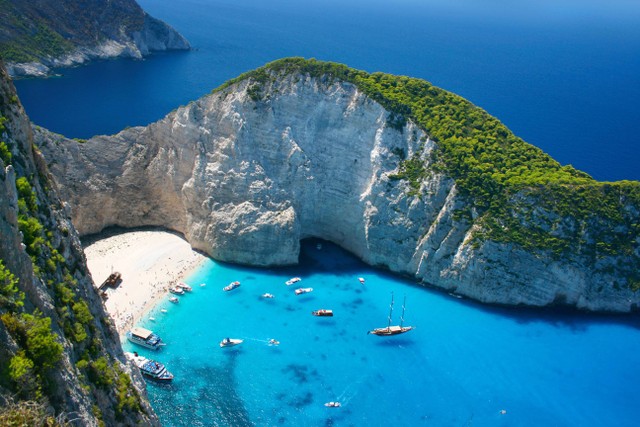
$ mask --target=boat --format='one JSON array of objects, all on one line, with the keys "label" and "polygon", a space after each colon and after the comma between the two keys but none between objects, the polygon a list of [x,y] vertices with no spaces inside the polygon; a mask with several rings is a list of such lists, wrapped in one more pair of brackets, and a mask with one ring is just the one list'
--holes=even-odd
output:
[{"label": "boat", "polygon": [[269,298],[274,298],[274,295],[269,293],[266,293],[261,295],[262,298],[266,298],[271,299]]},{"label": "boat", "polygon": [[299,288],[295,290],[295,294],[298,295],[311,292],[313,291],[313,288],[308,287],[310,288]]},{"label": "boat", "polygon": [[403,326],[406,299],[406,295],[402,308],[402,313],[400,325],[391,326],[393,308],[394,302],[393,291],[392,295],[388,320],[388,327],[378,328],[374,329],[368,332],[368,334],[372,334],[380,336],[389,336],[401,334],[409,331],[415,328],[412,326]]},{"label": "boat", "polygon": [[300,277],[294,277],[285,282],[287,286],[294,284],[302,280]]},{"label": "boat", "polygon": [[325,407],[340,407],[341,405],[341,403],[340,402],[336,402],[332,401],[324,404]]},{"label": "boat", "polygon": [[137,352],[131,353],[127,352],[125,354],[140,370],[143,375],[158,381],[170,381],[175,377],[166,368],[162,363],[140,356]]},{"label": "boat", "polygon": [[183,282],[179,282],[176,286],[183,290],[183,291],[190,292],[192,291],[192,287],[189,285]]},{"label": "boat", "polygon": [[102,292],[106,287],[117,288],[120,284],[122,282],[122,278],[121,273],[117,272],[112,272],[109,276],[98,288]]},{"label": "boat", "polygon": [[235,289],[240,286],[240,282],[239,281],[235,281],[231,283],[223,288],[223,291],[230,291]]},{"label": "boat", "polygon": [[127,339],[131,342],[142,346],[152,350],[158,350],[160,347],[165,345],[165,344],[158,335],[147,329],[139,327],[133,327],[126,335]]},{"label": "boat", "polygon": [[228,347],[230,347],[241,344],[243,341],[242,339],[226,338],[225,338],[219,344],[221,348]]},{"label": "boat", "polygon": [[358,279],[361,284],[364,284],[365,283],[365,279],[363,277],[359,277]]},{"label": "boat", "polygon": [[177,295],[184,295],[184,293],[185,293],[183,289],[177,286],[174,287],[169,289],[170,292]]},{"label": "boat", "polygon": [[312,311],[312,315],[322,317],[331,317],[333,316],[333,312],[332,310],[324,309],[319,309],[321,310]]},{"label": "boat", "polygon": [[172,303],[176,304],[179,303],[179,299],[177,297],[171,296],[170,298],[169,296],[169,301]]},{"label": "boat", "polygon": [[280,342],[274,339],[270,339],[268,342],[269,345],[272,346],[277,346],[281,343]]}]

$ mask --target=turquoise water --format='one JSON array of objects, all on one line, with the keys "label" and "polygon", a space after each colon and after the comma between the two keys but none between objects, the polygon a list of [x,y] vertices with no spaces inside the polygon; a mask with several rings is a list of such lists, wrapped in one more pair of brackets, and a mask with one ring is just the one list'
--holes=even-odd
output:
[{"label": "turquoise water", "polygon": [[[314,242],[304,242],[299,266],[279,269],[252,269],[210,261],[187,281],[195,288],[176,305],[163,301],[142,324],[158,332],[168,344],[157,354],[126,343],[125,350],[135,350],[164,362],[176,378],[170,386],[148,382],[149,397],[164,426],[392,426],[635,426],[640,412],[636,397],[640,374],[637,357],[640,352],[640,333],[637,319],[490,308],[434,291],[367,266],[334,245],[324,242],[320,251]],[[391,291],[395,296],[395,320],[399,318],[403,297],[407,298],[405,323],[417,328],[401,336],[382,338],[365,333],[372,328],[386,326]],[[246,340],[238,347],[221,349],[217,343],[227,336]],[[315,318],[310,311],[322,308],[334,309],[334,318]],[[241,281],[241,287],[228,293],[221,289],[235,279]],[[295,296],[295,287],[313,287],[313,293]],[[298,285],[286,286],[284,281],[297,275],[303,279]],[[339,408],[326,408],[323,403],[338,400],[344,405]],[[265,291],[276,295],[272,300],[259,298]],[[280,341],[280,346],[268,346],[271,337]],[[357,279],[362,276],[367,280],[362,286]]]}]

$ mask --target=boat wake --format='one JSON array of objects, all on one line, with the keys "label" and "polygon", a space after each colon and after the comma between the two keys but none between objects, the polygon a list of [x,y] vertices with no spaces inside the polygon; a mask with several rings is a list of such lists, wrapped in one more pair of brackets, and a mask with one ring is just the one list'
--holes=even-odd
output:
[{"label": "boat wake", "polygon": [[346,406],[358,393],[360,387],[363,382],[367,376],[365,374],[356,381],[347,386],[337,397],[336,395],[336,401],[340,402],[341,406]]}]

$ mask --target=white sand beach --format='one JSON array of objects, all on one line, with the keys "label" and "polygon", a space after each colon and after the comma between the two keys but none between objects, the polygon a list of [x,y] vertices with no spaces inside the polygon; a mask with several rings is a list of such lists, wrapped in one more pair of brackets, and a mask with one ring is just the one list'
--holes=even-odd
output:
[{"label": "white sand beach", "polygon": [[107,292],[108,298],[105,304],[116,325],[118,332],[122,335],[141,319],[151,308],[161,300],[169,296],[168,290],[187,276],[207,258],[203,255],[192,250],[187,242],[175,234],[163,231],[133,231],[113,236],[109,236],[87,245],[84,249],[86,254],[88,267],[97,286],[103,283],[112,272],[121,272],[123,282],[115,289],[108,288]]}]

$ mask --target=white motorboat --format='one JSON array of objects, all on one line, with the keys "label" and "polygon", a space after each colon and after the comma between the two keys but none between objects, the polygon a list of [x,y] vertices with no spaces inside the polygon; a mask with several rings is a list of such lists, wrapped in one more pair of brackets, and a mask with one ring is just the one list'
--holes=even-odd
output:
[{"label": "white motorboat", "polygon": [[183,282],[179,282],[176,286],[183,290],[183,291],[190,292],[193,290],[191,286]]},{"label": "white motorboat", "polygon": [[137,352],[131,353],[127,352],[125,354],[140,370],[143,375],[158,381],[170,381],[175,377],[166,368],[163,364],[151,359],[140,356]]},{"label": "white motorboat", "polygon": [[294,284],[302,280],[300,277],[294,277],[285,282],[287,286]]},{"label": "white motorboat", "polygon": [[170,288],[169,291],[174,294],[179,295],[184,295],[185,291],[181,288],[177,286]]},{"label": "white motorboat", "polygon": [[165,345],[165,344],[158,335],[147,329],[139,327],[133,327],[126,335],[127,339],[131,342],[142,346],[152,350],[158,350],[160,347]]},{"label": "white motorboat", "polygon": [[295,294],[298,295],[311,292],[313,291],[313,288],[308,287],[310,288],[299,288],[295,290]]},{"label": "white motorboat", "polygon": [[225,338],[219,344],[221,348],[235,346],[240,344],[244,341],[241,339],[229,338]]},{"label": "white motorboat", "polygon": [[239,281],[235,281],[231,283],[223,288],[224,289],[222,290],[227,292],[233,290],[237,288],[241,285]]}]

